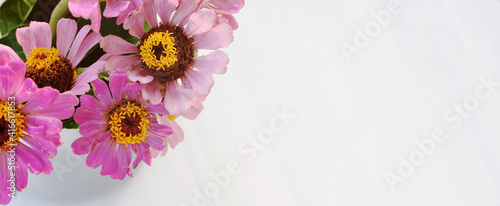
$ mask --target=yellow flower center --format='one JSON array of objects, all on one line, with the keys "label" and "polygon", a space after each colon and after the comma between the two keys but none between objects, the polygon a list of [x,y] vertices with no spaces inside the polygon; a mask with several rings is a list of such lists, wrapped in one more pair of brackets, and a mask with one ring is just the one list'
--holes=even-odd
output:
[{"label": "yellow flower center", "polygon": [[149,136],[146,132],[149,128],[150,121],[146,118],[149,114],[146,108],[140,104],[134,102],[128,101],[124,101],[120,103],[115,105],[108,113],[107,122],[109,130],[112,132],[112,136],[118,143],[127,145],[145,142],[145,139]]},{"label": "yellow flower center", "polygon": [[5,102],[0,104],[0,151],[8,151],[12,147],[18,144],[20,139],[26,135],[23,133],[23,129],[25,126],[25,119],[24,115],[20,113],[19,109],[12,104],[12,102]]},{"label": "yellow flower center", "polygon": [[150,68],[156,68],[156,70],[165,70],[177,62],[178,60],[176,56],[177,54],[177,50],[175,46],[175,39],[170,31],[163,32],[155,32],[148,37],[142,44],[140,47],[140,55],[143,62],[145,64]]},{"label": "yellow flower center", "polygon": [[26,76],[27,78],[31,78],[36,83],[38,87],[42,87],[49,86],[63,92],[70,90],[74,83],[75,75],[75,70],[72,66],[71,62],[65,57],[59,55],[60,51],[56,48],[52,48],[34,47],[32,51],[27,55],[27,59],[26,64],[27,65]]}]

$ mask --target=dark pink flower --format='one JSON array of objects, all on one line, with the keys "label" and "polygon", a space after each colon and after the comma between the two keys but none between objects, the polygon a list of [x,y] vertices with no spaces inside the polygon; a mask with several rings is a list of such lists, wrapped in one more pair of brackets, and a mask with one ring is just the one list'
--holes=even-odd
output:
[{"label": "dark pink flower", "polygon": [[[89,153],[87,160],[87,166],[94,168],[102,166],[100,174],[104,176],[109,174],[112,179],[124,179],[126,175],[132,176],[132,169],[135,169],[142,160],[149,165],[151,164],[151,149],[160,150],[164,150],[163,139],[172,134],[172,129],[166,125],[158,123],[157,118],[158,115],[170,115],[161,104],[153,105],[146,102],[139,93],[143,87],[138,83],[129,83],[128,77],[121,69],[115,74],[111,75],[109,79],[109,89],[104,81],[98,79],[93,81],[94,92],[97,98],[89,95],[84,95],[80,97],[81,107],[77,109],[74,117],[76,122],[81,125],[80,130],[81,137],[74,141],[71,145],[75,154],[82,155]],[[137,156],[132,164],[132,152]]]},{"label": "dark pink flower", "polygon": [[[74,112],[74,106],[78,105],[78,100],[74,95],[69,93],[61,94],[57,90],[47,87],[39,89],[32,79],[24,79],[26,66],[21,60],[14,60],[0,50],[0,181],[0,204],[8,204],[12,198],[9,195],[11,182],[7,181],[11,179],[11,172],[14,176],[15,187],[18,191],[22,191],[27,185],[28,177],[27,171],[36,174],[42,173],[48,174],[54,169],[49,159],[54,157],[57,153],[57,147],[62,144],[60,133],[63,127],[61,119],[66,119],[72,116]],[[13,166],[12,171],[9,170],[9,166]],[[11,158],[14,153],[14,159]]]}]

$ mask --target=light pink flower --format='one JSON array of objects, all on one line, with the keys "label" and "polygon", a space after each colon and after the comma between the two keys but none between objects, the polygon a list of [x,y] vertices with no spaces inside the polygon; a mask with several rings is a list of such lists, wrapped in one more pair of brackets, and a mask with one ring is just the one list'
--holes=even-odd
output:
[{"label": "light pink flower", "polygon": [[[70,11],[74,17],[80,17],[91,20],[92,30],[96,32],[99,32],[101,25],[101,17],[100,0],[69,0],[68,6]],[[106,0],[106,6],[104,11],[102,15],[108,18],[118,17],[117,22],[118,25],[122,24],[127,17],[134,11],[139,9],[142,4],[142,0]]]},{"label": "light pink flower", "polygon": [[161,116],[157,118],[158,122],[161,124],[167,125],[168,127],[172,128],[173,134],[165,138],[163,144],[166,147],[162,150],[159,150],[151,149],[151,153],[153,158],[155,158],[160,154],[162,155],[160,156],[165,156],[168,150],[168,146],[169,146],[173,149],[181,142],[182,142],[184,138],[184,134],[182,128],[176,123],[172,117],[173,116]]},{"label": "light pink flower", "polygon": [[234,31],[235,30],[239,27],[237,22],[233,15],[234,14],[238,13],[241,8],[245,5],[245,1],[243,0],[203,0],[200,4],[200,8],[208,8],[212,9],[216,12],[219,22],[230,24]]},{"label": "light pink flower", "polygon": [[[88,95],[84,95],[80,97],[81,103],[81,107],[77,109],[74,117],[76,122],[81,125],[80,130],[81,137],[74,141],[71,145],[75,154],[82,155],[89,153],[86,162],[88,167],[95,168],[102,166],[100,174],[104,176],[109,174],[112,179],[124,179],[126,175],[132,176],[132,169],[135,169],[142,160],[149,165],[151,164],[151,149],[160,150],[164,150],[163,139],[172,134],[172,129],[164,124],[159,124],[157,120],[157,115],[169,115],[167,111],[161,104],[154,105],[148,104],[139,94],[142,86],[138,83],[129,83],[128,77],[121,69],[116,74],[112,74],[109,79],[109,89],[104,81],[98,79],[93,81],[95,97]],[[132,153],[136,154],[135,160],[132,164]]]},{"label": "light pink flower", "polygon": [[[3,56],[0,50],[0,62],[5,62],[0,65],[0,186],[0,204],[8,204],[10,201],[11,185],[15,184],[16,191],[21,191],[27,186],[28,176],[28,171],[34,174],[44,173],[48,174],[54,169],[49,159],[54,157],[57,153],[57,147],[62,144],[60,133],[62,129],[62,122],[59,120],[68,118],[72,116],[74,111],[74,106],[78,105],[78,100],[73,94],[61,94],[56,90],[49,87],[38,89],[33,80],[24,78],[26,65],[20,60],[9,60],[7,56]],[[11,184],[11,172],[15,175]],[[14,129],[9,130],[14,124]],[[8,171],[10,166],[13,171]],[[14,153],[14,159],[11,158]]]},{"label": "light pink flower", "polygon": [[[130,34],[141,39],[138,45],[134,45],[116,36],[110,35],[105,37],[101,43],[101,47],[108,53],[112,55],[106,63],[106,70],[111,71],[115,68],[122,68],[128,71],[130,80],[139,82],[143,85],[142,94],[144,98],[154,104],[160,103],[163,99],[165,108],[174,116],[183,116],[190,119],[195,119],[203,107],[201,103],[209,93],[214,83],[212,74],[225,74],[229,60],[228,55],[218,49],[226,47],[233,41],[233,31],[230,25],[217,22],[215,11],[205,8],[201,9],[197,8],[201,0],[184,0],[179,4],[179,0],[145,0],[142,9],[133,13],[124,23],[124,28],[129,30]],[[203,49],[210,50],[216,50],[207,55],[196,57],[197,51]],[[148,31],[144,31],[144,19],[153,27]],[[157,16],[161,18],[161,22],[157,21]]]},{"label": "light pink flower", "polygon": [[52,33],[49,24],[42,22],[31,22],[29,27],[19,28],[16,33],[18,41],[27,57],[27,68],[26,75],[34,80],[39,87],[50,86],[62,92],[70,91],[77,96],[83,94],[90,89],[88,83],[98,78],[98,76],[92,66],[80,74],[75,79],[75,68],[82,60],[90,49],[100,41],[102,37],[99,33],[93,32],[89,34],[90,30],[90,25],[83,26],[77,34],[77,23],[73,20],[64,18],[59,20],[57,27],[57,33],[56,48],[53,47],[52,38]]}]

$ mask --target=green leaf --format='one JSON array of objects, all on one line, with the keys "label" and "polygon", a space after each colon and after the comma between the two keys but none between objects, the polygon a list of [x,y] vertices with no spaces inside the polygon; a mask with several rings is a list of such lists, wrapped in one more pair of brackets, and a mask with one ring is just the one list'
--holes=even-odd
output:
[{"label": "green leaf", "polygon": [[36,4],[37,0],[7,0],[0,6],[0,33],[6,34],[15,27],[23,23],[28,16],[34,5]]},{"label": "green leaf", "polygon": [[14,27],[3,36],[5,37],[0,38],[0,44],[6,45],[12,48],[18,55],[23,61],[26,61],[25,55],[22,48],[18,42],[16,36],[16,29],[21,27],[28,26],[24,24],[21,24]]},{"label": "green leaf", "polygon": [[79,124],[75,122],[74,117],[73,115],[72,117],[64,120],[62,120],[63,124],[63,128],[68,129],[77,129],[81,126]]}]

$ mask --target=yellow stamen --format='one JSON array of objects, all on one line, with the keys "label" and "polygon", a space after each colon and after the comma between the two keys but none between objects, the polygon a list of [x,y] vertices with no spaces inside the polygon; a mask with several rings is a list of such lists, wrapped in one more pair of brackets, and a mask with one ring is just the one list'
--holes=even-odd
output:
[{"label": "yellow stamen", "polygon": [[168,115],[167,118],[172,121],[176,120],[178,118],[172,115]]},{"label": "yellow stamen", "polygon": [[[9,106],[8,102],[3,102],[5,103],[0,103],[0,121],[5,121],[9,127],[4,129],[8,130],[6,134],[0,134],[1,135],[8,135],[3,142],[0,142],[0,151],[5,151],[10,150],[11,147],[18,144],[20,139],[26,135],[23,132],[23,128],[25,128],[25,119],[24,115],[20,113],[19,109],[13,106]],[[11,125],[16,127],[10,129],[10,126]]]},{"label": "yellow stamen", "polygon": [[30,66],[38,70],[40,70],[44,68],[50,68],[53,63],[60,60],[59,54],[60,50],[53,48],[50,49],[41,47],[34,47],[32,51],[27,55],[27,58],[26,65]]},{"label": "yellow stamen", "polygon": [[[145,139],[150,135],[145,132],[149,129],[149,125],[150,121],[146,118],[149,114],[144,106],[135,103],[127,102],[123,102],[118,104],[112,109],[108,115],[108,119],[107,121],[108,127],[112,133],[112,136],[118,143],[127,145],[145,142]],[[138,120],[137,128],[123,128],[123,124],[132,124],[126,119],[132,119],[136,124]],[[135,125],[125,125],[127,127],[131,127]]]},{"label": "yellow stamen", "polygon": [[[178,60],[176,56],[177,54],[177,50],[175,46],[175,38],[173,37],[173,33],[167,31],[165,32],[156,32],[150,35],[144,42],[140,47],[140,55],[143,62],[150,68],[155,68],[158,70],[165,70],[169,67],[175,64]],[[160,57],[156,57],[155,50],[157,46],[162,46],[161,50],[162,50]]]}]

